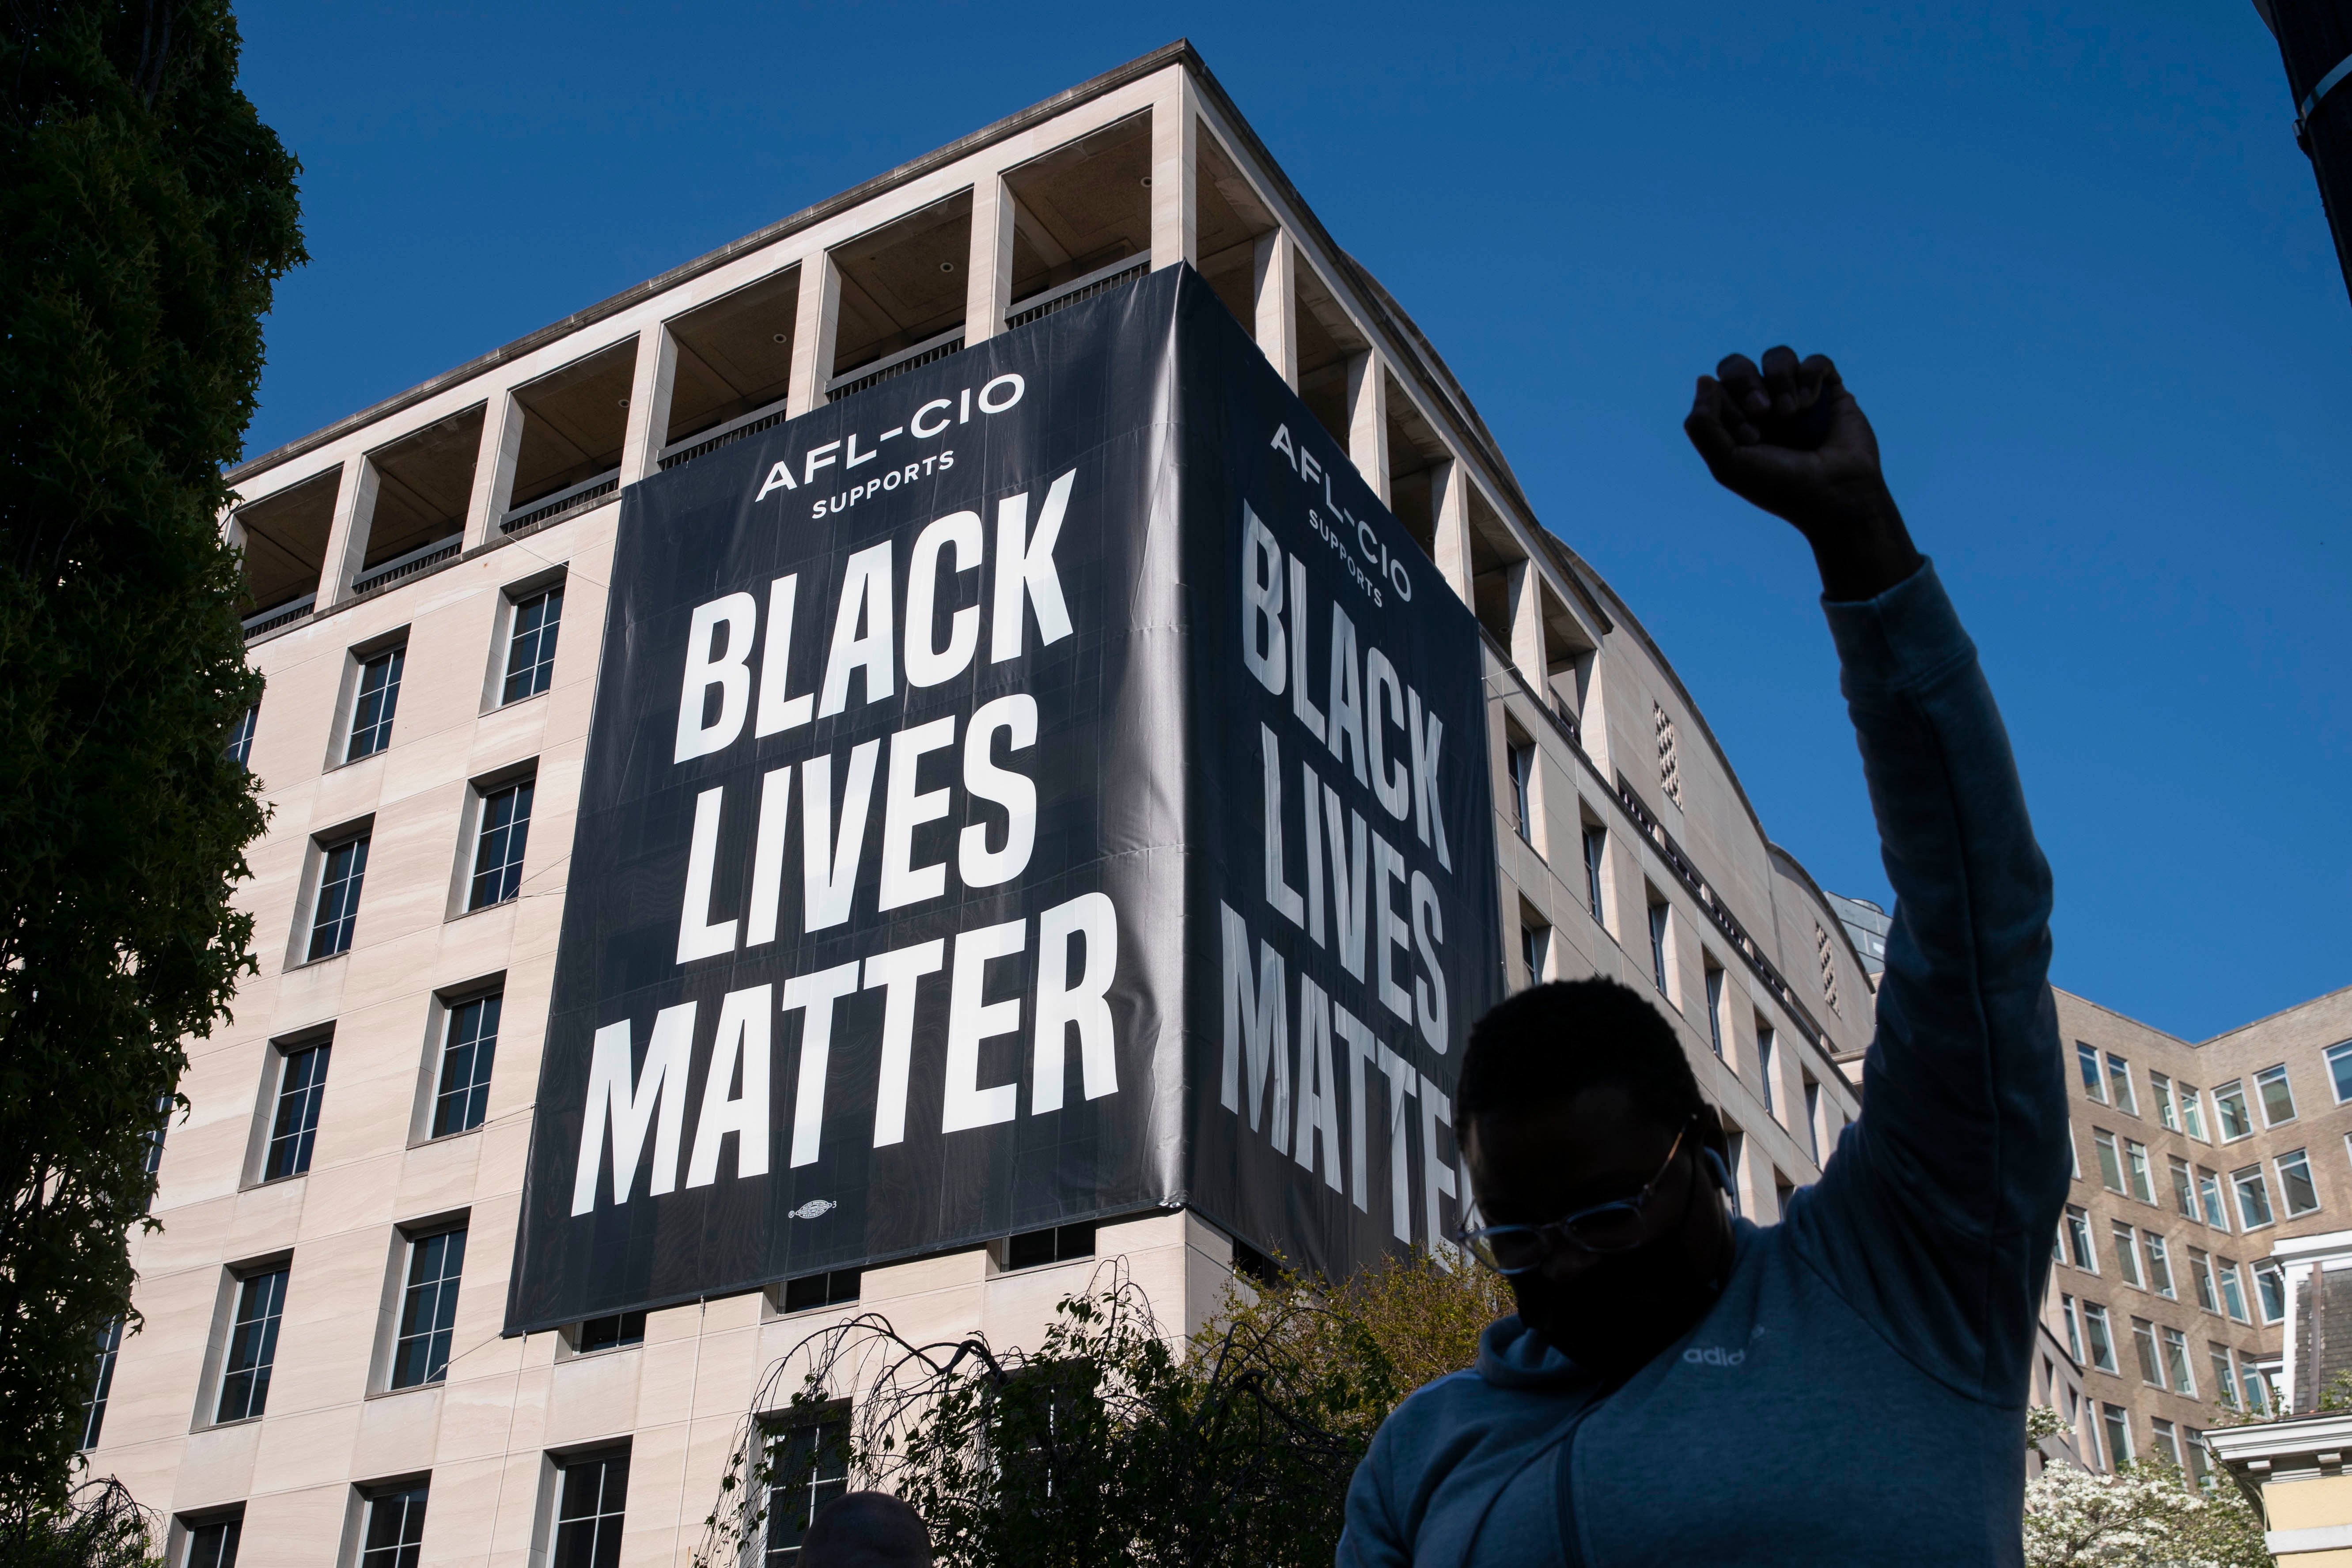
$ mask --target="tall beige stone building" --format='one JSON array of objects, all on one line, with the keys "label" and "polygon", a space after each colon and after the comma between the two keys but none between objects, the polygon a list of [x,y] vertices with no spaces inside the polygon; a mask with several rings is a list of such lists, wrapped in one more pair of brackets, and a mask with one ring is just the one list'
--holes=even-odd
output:
[{"label": "tall beige stone building", "polygon": [[[1202,1321],[1246,1254],[1194,1214],[1157,1211],[512,1338],[502,1316],[622,491],[643,477],[1164,268],[1197,268],[1483,623],[1508,981],[1603,973],[1659,994],[1734,1137],[1740,1207],[1769,1222],[1857,1111],[1843,1070],[1868,1042],[1871,994],[1845,928],[1801,866],[1770,841],[1704,719],[1630,606],[1537,518],[1467,395],[1402,309],[1324,229],[1198,58],[1181,44],[1136,60],[242,466],[228,534],[247,551],[250,653],[268,691],[236,739],[274,813],[239,900],[256,916],[260,965],[223,1029],[191,1045],[186,1114],[160,1141],[159,1231],[134,1238],[142,1329],[106,1352],[91,1386],[88,1459],[171,1520],[171,1564],[680,1563],[696,1547],[766,1371],[824,1324],[880,1310],[911,1338],[1033,1342],[1058,1299],[1118,1258],[1171,1331]],[[2187,1218],[2095,1194],[2096,1287],[2125,1365],[2135,1316],[2193,1323]],[[2158,1131],[2149,1067],[2261,1096],[2259,1048],[2216,1044],[2230,1071],[2178,1066],[2135,1027],[2084,1011],[2082,1030],[2133,1064],[2138,1114],[2085,1106],[2088,1121],[2233,1176],[2239,1160]],[[2123,1213],[2180,1236],[2176,1299],[2116,1289],[2105,1225]],[[839,1479],[786,1465],[766,1562],[791,1562],[800,1524]],[[2306,1064],[2294,1084],[2305,1126],[2333,1111],[2324,1080]],[[2319,1192],[2333,1202],[2343,1149],[2306,1140]],[[2203,1249],[2254,1262],[2235,1231]],[[2296,1223],[2273,1184],[2274,1225]]]}]

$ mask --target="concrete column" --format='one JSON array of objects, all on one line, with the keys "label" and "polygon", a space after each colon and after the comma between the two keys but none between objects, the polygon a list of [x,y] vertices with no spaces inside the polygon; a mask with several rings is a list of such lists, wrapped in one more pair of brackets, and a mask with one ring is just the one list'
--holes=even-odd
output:
[{"label": "concrete column", "polygon": [[677,343],[664,323],[649,323],[641,332],[635,362],[619,479],[625,488],[657,471],[660,450],[666,445],[677,359]]},{"label": "concrete column", "polygon": [[1287,233],[1277,228],[1259,237],[1255,244],[1254,278],[1256,342],[1271,364],[1295,393],[1298,383],[1297,299],[1296,282],[1296,247]]},{"label": "concrete column", "polygon": [[965,342],[968,348],[1002,331],[1009,307],[1017,210],[1016,201],[1000,175],[992,174],[978,177],[974,185],[969,261]]},{"label": "concrete column", "polygon": [[1470,480],[1459,460],[1449,458],[1431,468],[1432,510],[1434,522],[1434,557],[1443,575],[1463,603],[1475,610],[1474,570],[1471,548],[1468,497]]},{"label": "concrete column", "polygon": [[1351,357],[1347,366],[1347,398],[1349,455],[1362,478],[1385,507],[1391,501],[1387,442],[1388,431],[1385,370],[1378,354],[1369,351]]},{"label": "concrete column", "polygon": [[464,549],[470,552],[498,536],[499,523],[510,504],[524,421],[523,408],[512,393],[501,391],[491,394],[486,411],[464,534]]},{"label": "concrete column", "polygon": [[1167,71],[1168,89],[1152,106],[1151,267],[1154,271],[1183,261],[1198,266],[1196,182],[1197,174],[1197,110],[1190,78],[1180,66]]},{"label": "concrete column", "polygon": [[1545,635],[1541,616],[1542,584],[1539,568],[1530,560],[1523,560],[1508,567],[1507,586],[1512,662],[1530,687],[1541,695],[1545,691],[1546,666]]},{"label": "concrete column", "polygon": [[822,405],[826,400],[825,384],[831,374],[836,347],[840,283],[838,272],[828,253],[819,252],[801,263],[788,409],[794,417]]},{"label": "concrete column", "polygon": [[351,584],[360,571],[365,553],[379,484],[378,472],[363,454],[348,458],[343,467],[316,602],[320,611],[351,596]]}]

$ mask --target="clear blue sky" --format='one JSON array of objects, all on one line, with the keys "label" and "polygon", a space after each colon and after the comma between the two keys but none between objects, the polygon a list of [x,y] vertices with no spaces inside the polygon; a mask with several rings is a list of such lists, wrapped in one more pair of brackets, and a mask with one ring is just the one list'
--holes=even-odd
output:
[{"label": "clear blue sky", "polygon": [[1727,748],[1769,829],[1832,889],[1887,897],[1805,552],[1792,535],[1716,491],[1678,433],[1692,377],[1726,352],[1782,342],[1834,353],[1879,428],[1895,492],[1968,616],[2008,716],[2058,889],[2056,981],[2112,1007],[2197,1039],[2352,981],[2352,657],[2347,656],[2351,315],[2270,37],[2245,0],[1964,10],[1934,5],[1615,6],[1243,5],[320,5],[246,4],[246,89],[303,162],[310,265],[281,287],[252,451],[291,438],[1179,36],[1189,36],[1328,226],[1411,310],[1476,399],[1546,523],[1600,568],[1658,637]]}]

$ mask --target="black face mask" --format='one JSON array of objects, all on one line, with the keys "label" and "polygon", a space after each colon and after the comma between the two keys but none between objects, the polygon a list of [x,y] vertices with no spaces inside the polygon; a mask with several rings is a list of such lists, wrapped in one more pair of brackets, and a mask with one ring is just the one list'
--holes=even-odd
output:
[{"label": "black face mask", "polygon": [[1722,1280],[1692,1261],[1686,1238],[1679,1227],[1631,1252],[1599,1255],[1585,1270],[1568,1282],[1554,1281],[1538,1272],[1512,1280],[1523,1323],[1574,1362],[1613,1383],[1630,1375],[1695,1326],[1721,1294]]}]

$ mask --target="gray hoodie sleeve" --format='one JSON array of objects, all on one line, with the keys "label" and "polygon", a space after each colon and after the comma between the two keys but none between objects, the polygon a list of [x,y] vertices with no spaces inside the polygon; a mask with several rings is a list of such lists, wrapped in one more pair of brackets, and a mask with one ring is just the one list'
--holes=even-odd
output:
[{"label": "gray hoodie sleeve", "polygon": [[1801,1255],[1904,1356],[1959,1394],[2002,1405],[2024,1399],[2039,1307],[2068,1178],[2065,1089],[2054,1006],[2049,987],[2051,874],[2032,832],[2008,738],[1975,653],[1930,563],[1871,601],[1825,604],[1895,902],[1858,1121],[1845,1131],[1818,1186],[1799,1196],[1787,1219]]}]

